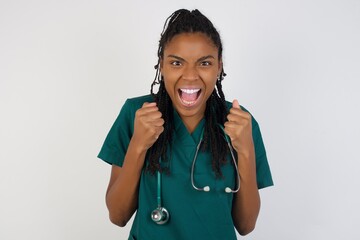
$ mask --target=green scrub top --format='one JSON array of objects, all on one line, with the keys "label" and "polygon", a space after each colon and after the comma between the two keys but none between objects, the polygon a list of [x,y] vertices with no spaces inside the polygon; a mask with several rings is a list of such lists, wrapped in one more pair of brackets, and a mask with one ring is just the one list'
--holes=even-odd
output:
[{"label": "green scrub top", "polygon": [[[216,178],[211,166],[211,153],[207,151],[198,151],[194,175],[194,183],[198,187],[210,186],[210,192],[197,191],[193,188],[191,182],[191,167],[198,143],[205,124],[205,118],[200,122],[192,134],[188,132],[178,113],[174,109],[174,124],[175,128],[169,164],[170,174],[162,174],[162,206],[168,210],[170,217],[169,221],[163,225],[158,225],[151,220],[150,214],[157,206],[157,176],[147,173],[143,170],[141,176],[139,190],[138,207],[131,231],[128,239],[146,240],[169,239],[189,240],[198,239],[216,240],[221,239],[237,239],[231,215],[233,194],[225,193],[225,187],[236,188],[236,172],[231,162],[231,158],[229,154],[227,164],[222,167],[223,179]],[[126,101],[106,138],[98,157],[108,163],[117,165],[121,167],[134,129],[135,112],[146,102],[154,102],[151,95],[129,99]],[[255,148],[258,189],[273,185],[272,179],[259,127],[256,121],[252,117],[253,139]],[[231,109],[231,103],[227,102],[227,107]]]}]

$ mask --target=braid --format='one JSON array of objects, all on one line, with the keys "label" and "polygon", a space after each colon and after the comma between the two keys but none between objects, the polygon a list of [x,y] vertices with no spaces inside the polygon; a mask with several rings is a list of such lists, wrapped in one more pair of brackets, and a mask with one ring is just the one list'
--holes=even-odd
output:
[{"label": "braid", "polygon": [[222,130],[216,125],[224,125],[228,112],[226,107],[226,103],[224,98],[224,94],[222,90],[221,80],[219,79],[216,83],[216,88],[211,95],[208,100],[206,105],[205,116],[206,121],[205,125],[203,150],[210,149],[212,157],[212,168],[217,178],[218,177],[222,177],[221,168],[226,162],[226,155],[228,152],[227,144],[224,138]]},{"label": "braid", "polygon": [[148,164],[147,169],[152,175],[158,170],[163,171],[164,169],[167,173],[169,169],[160,166],[160,157],[162,160],[162,162],[168,162],[167,154],[166,154],[168,150],[168,146],[171,146],[172,139],[172,135],[174,127],[173,112],[173,108],[171,100],[167,92],[166,93],[165,85],[162,79],[159,84],[160,84],[159,89],[157,94],[152,93],[159,109],[166,124],[164,124],[164,131],[160,135],[158,139],[148,151]]},{"label": "braid", "polygon": [[[153,175],[156,171],[169,172],[168,168],[163,166],[169,166],[168,151],[172,144],[172,136],[174,129],[174,124],[173,107],[172,102],[165,88],[164,80],[160,71],[160,63],[164,53],[164,49],[167,43],[175,36],[182,33],[188,33],[201,32],[208,36],[212,41],[218,50],[218,59],[222,59],[222,45],[220,35],[209,19],[204,16],[200,11],[196,10],[191,11],[182,9],[176,11],[167,18],[164,25],[159,42],[159,47],[157,52],[158,60],[155,66],[156,72],[155,77],[151,85],[150,91],[155,100],[165,122],[163,132],[158,139],[149,150],[147,154],[147,165],[146,170]],[[210,150],[212,157],[212,168],[217,177],[222,177],[221,168],[226,162],[226,157],[228,150],[222,131],[219,127],[213,127],[219,125],[224,125],[228,112],[226,106],[225,97],[222,88],[222,81],[226,75],[222,66],[221,74],[216,82],[216,87],[207,101],[204,117],[205,117],[204,141],[202,145],[202,150]],[[155,85],[159,85],[158,93],[154,93],[154,89]]]}]

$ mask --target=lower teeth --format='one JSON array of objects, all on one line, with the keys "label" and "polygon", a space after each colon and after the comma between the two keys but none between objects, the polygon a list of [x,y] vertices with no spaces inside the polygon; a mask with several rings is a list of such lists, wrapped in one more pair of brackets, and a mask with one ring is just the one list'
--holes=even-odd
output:
[{"label": "lower teeth", "polygon": [[182,100],[185,104],[190,105],[196,102],[194,101],[190,101]]}]

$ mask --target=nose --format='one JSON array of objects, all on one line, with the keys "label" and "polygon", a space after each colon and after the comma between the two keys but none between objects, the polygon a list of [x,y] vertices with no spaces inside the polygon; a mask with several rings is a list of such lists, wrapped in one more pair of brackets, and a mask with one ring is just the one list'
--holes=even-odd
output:
[{"label": "nose", "polygon": [[198,69],[197,71],[196,66],[186,66],[184,69],[183,74],[182,76],[184,80],[188,80],[192,81],[193,80],[197,80],[199,78]]}]

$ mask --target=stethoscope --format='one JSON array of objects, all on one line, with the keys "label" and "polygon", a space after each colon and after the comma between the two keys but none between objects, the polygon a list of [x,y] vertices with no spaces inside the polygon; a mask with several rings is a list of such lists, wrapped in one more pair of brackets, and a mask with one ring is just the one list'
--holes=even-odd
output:
[{"label": "stethoscope", "polygon": [[[157,208],[151,212],[151,219],[156,223],[160,225],[167,223],[170,217],[168,210],[162,206],[161,191],[161,175],[160,171],[157,171]],[[233,151],[233,148],[228,137],[225,132],[223,126],[218,125],[222,130],[224,134],[225,139],[229,148],[236,172],[237,178],[237,188],[234,190],[229,187],[224,188],[225,193],[235,193],[239,191],[240,187],[240,178],[237,165]],[[204,131],[203,129],[200,136],[200,140],[197,146],[196,150],[192,164],[191,171],[191,182],[192,186],[195,190],[199,191],[210,192],[210,186],[198,187],[196,186],[194,180],[194,174],[197,157],[203,138]]]}]

